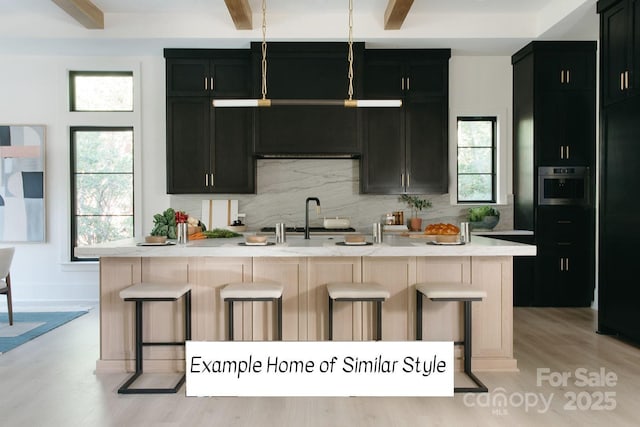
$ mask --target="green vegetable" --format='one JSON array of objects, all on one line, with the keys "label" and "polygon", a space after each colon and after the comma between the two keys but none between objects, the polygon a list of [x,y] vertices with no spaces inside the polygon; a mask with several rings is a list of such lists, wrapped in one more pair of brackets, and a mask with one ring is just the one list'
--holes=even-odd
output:
[{"label": "green vegetable", "polygon": [[161,214],[154,214],[154,226],[152,229],[150,234],[153,236],[166,236],[170,239],[177,239],[176,227],[175,214],[175,209],[169,208]]},{"label": "green vegetable", "polygon": [[499,211],[490,206],[479,206],[481,207],[470,208],[468,212],[469,212],[468,218],[470,222],[478,222],[482,221],[484,217],[489,216],[495,216],[499,217],[500,213]]},{"label": "green vegetable", "polygon": [[207,231],[203,231],[203,234],[208,238],[226,238],[241,237],[242,235],[238,233],[229,230],[217,228]]}]

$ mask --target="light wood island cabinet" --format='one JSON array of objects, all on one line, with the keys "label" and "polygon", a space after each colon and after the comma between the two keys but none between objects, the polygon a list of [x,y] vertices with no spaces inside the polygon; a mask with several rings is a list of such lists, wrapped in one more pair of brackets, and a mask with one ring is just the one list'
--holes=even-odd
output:
[{"label": "light wood island cabinet", "polygon": [[[196,257],[101,257],[101,353],[96,370],[108,372],[132,370],[134,357],[134,304],[119,299],[120,290],[137,282],[187,282],[192,284],[192,340],[226,340],[226,307],[220,297],[220,289],[227,283],[239,281],[276,281],[284,284],[283,307],[283,340],[327,340],[328,308],[326,283],[334,281],[360,282],[376,281],[389,289],[392,295],[383,305],[383,340],[402,341],[415,339],[416,296],[414,284],[418,282],[443,281],[470,283],[487,291],[487,300],[473,304],[473,365],[476,370],[518,370],[512,351],[512,256],[408,256],[386,257],[366,256],[294,257]],[[146,303],[144,315],[144,336],[151,341],[171,341],[183,339],[183,303],[175,303]],[[257,302],[236,303],[235,318],[236,340],[272,340],[275,322],[273,304]],[[338,302],[335,306],[334,340],[368,340],[373,338],[374,312],[371,304]],[[425,299],[423,328],[427,340],[460,340],[462,328],[462,306],[452,302],[432,302]],[[145,369],[149,371],[171,371],[184,369],[184,352],[182,348],[164,347],[145,347]]]}]

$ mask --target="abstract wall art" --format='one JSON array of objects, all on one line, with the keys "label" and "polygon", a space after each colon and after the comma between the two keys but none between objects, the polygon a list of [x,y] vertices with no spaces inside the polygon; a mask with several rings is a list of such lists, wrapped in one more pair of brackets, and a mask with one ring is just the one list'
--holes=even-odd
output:
[{"label": "abstract wall art", "polygon": [[45,221],[44,174],[45,160],[44,154],[45,148],[45,125],[0,125],[0,242],[45,242]]}]

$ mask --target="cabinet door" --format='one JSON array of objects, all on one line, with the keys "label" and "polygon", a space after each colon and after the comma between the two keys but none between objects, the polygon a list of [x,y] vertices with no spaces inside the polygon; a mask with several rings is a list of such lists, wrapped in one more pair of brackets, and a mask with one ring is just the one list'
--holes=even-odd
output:
[{"label": "cabinet door", "polygon": [[229,98],[230,97],[247,98],[251,95],[250,64],[250,53],[247,51],[245,59],[223,59],[213,60],[211,64],[211,71],[212,83],[210,89],[211,91],[210,96],[215,97]]},{"label": "cabinet door", "polygon": [[571,52],[545,52],[537,56],[536,70],[537,78],[541,90],[567,90],[588,89],[592,84],[594,77],[594,65],[591,53]]},{"label": "cabinet door", "polygon": [[409,61],[406,66],[405,94],[410,97],[439,96],[446,96],[448,92],[448,68],[447,63],[440,60],[422,60],[420,61]]},{"label": "cabinet door", "polygon": [[631,37],[630,56],[629,62],[631,65],[630,74],[629,93],[632,95],[638,95],[640,92],[640,0],[630,0],[629,4],[631,19],[630,26],[632,33]]},{"label": "cabinet door", "polygon": [[212,158],[213,166],[211,173],[213,174],[212,191],[216,193],[255,193],[255,161],[251,151],[252,137],[252,120],[253,110],[246,108],[218,108],[213,111],[212,131],[214,135],[213,140],[213,154]]},{"label": "cabinet door", "polygon": [[403,64],[398,61],[370,58],[376,54],[372,53],[367,56],[365,64],[365,72],[363,78],[363,83],[364,99],[377,99],[400,98],[403,96],[405,82],[405,78]]},{"label": "cabinet door", "polygon": [[587,208],[566,206],[540,206],[537,211],[536,237],[538,245],[555,245],[580,247],[592,242],[594,231],[592,218],[593,214],[592,208]]},{"label": "cabinet door", "polygon": [[210,63],[208,59],[166,59],[166,96],[210,96],[209,92],[212,82],[210,78],[210,71],[209,67]]},{"label": "cabinet door", "polygon": [[595,154],[595,91],[579,90],[581,91],[545,91],[539,93],[536,120],[535,124],[539,165],[556,165],[560,164],[573,165],[592,165]]},{"label": "cabinet door", "polygon": [[629,18],[625,1],[619,4],[614,6],[604,12],[601,17],[601,79],[603,87],[602,91],[604,106],[625,98],[627,93],[625,87],[625,74],[628,70],[628,62],[629,43],[628,39],[629,29]]},{"label": "cabinet door", "polygon": [[588,254],[580,248],[552,247],[547,248],[539,246],[536,259],[538,276],[537,285],[534,293],[537,306],[569,307],[585,307],[590,305],[594,293],[588,276],[590,269],[584,267],[590,264]]},{"label": "cabinet door", "polygon": [[405,191],[412,194],[443,193],[447,192],[448,178],[448,139],[447,135],[448,117],[448,110],[446,98],[438,97],[431,97],[423,100],[407,99],[404,107],[406,116],[406,156]]},{"label": "cabinet door", "polygon": [[364,111],[364,120],[365,126],[362,158],[360,164],[361,171],[360,178],[361,192],[371,194],[401,194],[404,190],[405,146],[404,141],[404,108],[371,108]]},{"label": "cabinet door", "polygon": [[169,97],[167,101],[167,193],[203,193],[211,191],[207,181],[207,175],[210,171],[210,119],[211,109],[209,97]]}]

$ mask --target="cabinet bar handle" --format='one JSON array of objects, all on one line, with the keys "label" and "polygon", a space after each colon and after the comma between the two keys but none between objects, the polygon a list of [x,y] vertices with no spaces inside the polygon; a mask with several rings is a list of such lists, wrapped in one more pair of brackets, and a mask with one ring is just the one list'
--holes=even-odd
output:
[{"label": "cabinet bar handle", "polygon": [[624,73],[620,73],[620,90],[623,91],[624,89]]},{"label": "cabinet bar handle", "polygon": [[566,83],[569,84],[570,82],[570,70],[567,70],[566,73]]},{"label": "cabinet bar handle", "polygon": [[212,77],[210,77],[210,87],[213,92],[214,89],[214,78]]},{"label": "cabinet bar handle", "polygon": [[563,159],[564,159],[564,146],[559,147],[561,148],[560,158]]},{"label": "cabinet bar handle", "polygon": [[407,82],[406,87],[407,85],[407,91],[410,91],[410,79],[411,78],[407,77]]},{"label": "cabinet bar handle", "polygon": [[208,90],[208,79],[206,76],[204,79],[204,89],[205,91]]},{"label": "cabinet bar handle", "polygon": [[566,147],[566,159],[570,159],[570,147],[568,144]]},{"label": "cabinet bar handle", "polygon": [[211,187],[215,187],[214,176],[213,172],[212,174],[211,172]]},{"label": "cabinet bar handle", "polygon": [[404,174],[401,174],[401,185],[404,189],[405,185],[405,178]]},{"label": "cabinet bar handle", "polygon": [[403,76],[401,79],[401,90],[404,91],[405,89],[405,80]]},{"label": "cabinet bar handle", "polygon": [[565,82],[564,80],[565,72],[564,70],[561,70],[561,84],[564,84]]},{"label": "cabinet bar handle", "polygon": [[625,88],[628,89],[629,89],[629,71],[625,71]]},{"label": "cabinet bar handle", "polygon": [[410,187],[410,174],[407,173],[407,188]]},{"label": "cabinet bar handle", "polygon": [[560,258],[560,270],[563,271],[564,271],[564,258]]},{"label": "cabinet bar handle", "polygon": [[205,187],[208,187],[209,185],[209,174],[205,174]]},{"label": "cabinet bar handle", "polygon": [[566,271],[569,271],[569,258],[565,258],[565,265]]}]

